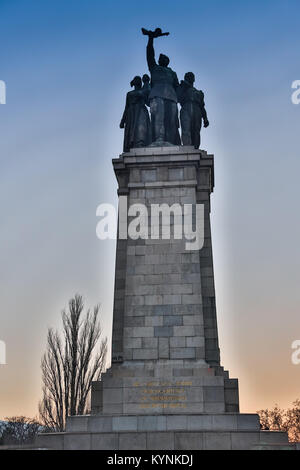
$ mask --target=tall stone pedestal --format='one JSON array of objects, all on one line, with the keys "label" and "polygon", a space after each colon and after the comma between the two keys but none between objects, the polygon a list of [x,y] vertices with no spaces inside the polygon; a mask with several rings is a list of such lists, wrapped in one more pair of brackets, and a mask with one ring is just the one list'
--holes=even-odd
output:
[{"label": "tall stone pedestal", "polygon": [[[261,432],[257,414],[239,414],[238,380],[230,377],[220,364],[215,297],[210,221],[210,197],[214,184],[213,156],[191,147],[146,147],[122,154],[113,164],[119,186],[118,195],[127,197],[127,210],[134,204],[143,204],[148,210],[148,215],[144,215],[144,223],[149,222],[149,238],[118,239],[117,244],[112,341],[112,366],[103,376],[101,382],[94,382],[91,395],[92,415],[69,417],[65,434],[39,435],[39,446],[68,449],[241,449],[288,446],[287,434],[278,432]],[[179,219],[172,220],[171,238],[151,238],[151,227],[159,225],[166,234],[159,217],[150,219],[152,204],[202,204],[204,208],[204,246],[199,250],[186,250],[186,239],[176,239],[173,232]]]}]

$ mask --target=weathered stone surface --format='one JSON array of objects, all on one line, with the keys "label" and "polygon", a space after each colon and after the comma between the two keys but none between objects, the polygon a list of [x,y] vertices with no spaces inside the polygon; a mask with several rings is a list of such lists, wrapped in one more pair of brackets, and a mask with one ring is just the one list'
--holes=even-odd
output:
[{"label": "weathered stone surface", "polygon": [[106,404],[119,404],[123,403],[123,392],[122,388],[104,388],[103,393],[103,403]]},{"label": "weathered stone surface", "polygon": [[49,434],[43,433],[45,434],[39,434],[35,440],[35,444],[37,448],[42,448],[58,450],[63,450],[64,448],[64,437],[65,437],[64,433],[59,433],[61,434],[53,433]]},{"label": "weathered stone surface", "polygon": [[271,444],[285,444],[289,442],[288,440],[288,436],[286,432],[278,431],[261,431],[259,435],[260,441],[260,443]]},{"label": "weathered stone surface", "polygon": [[257,432],[260,428],[260,424],[259,417],[257,414],[237,414],[237,430],[239,431],[252,430],[257,430]]},{"label": "weathered stone surface", "polygon": [[258,432],[238,432],[236,433],[231,433],[231,436],[232,450],[246,450],[250,448],[254,445],[258,443],[260,438],[260,433]]},{"label": "weathered stone surface", "polygon": [[155,432],[153,433],[148,433],[147,437],[147,441],[148,449],[159,450],[174,450],[174,433],[172,432]]},{"label": "weathered stone surface", "polygon": [[225,411],[225,403],[223,402],[208,402],[204,401],[204,405],[203,410],[205,413],[224,413]]},{"label": "weathered stone surface", "polygon": [[111,416],[100,416],[94,415],[96,416],[90,416],[88,419],[88,431],[92,432],[103,433],[108,432],[112,432],[112,422],[113,420]]},{"label": "weathered stone surface", "polygon": [[187,433],[183,432],[177,432],[175,433],[175,437],[174,448],[177,450],[203,450],[203,433],[199,432],[200,433],[191,432]]},{"label": "weathered stone surface", "polygon": [[180,348],[176,347],[178,348],[170,348],[170,358],[173,359],[195,359],[196,355],[196,353],[195,348],[187,347]]},{"label": "weathered stone surface", "polygon": [[184,337],[171,337],[170,340],[170,347],[173,348],[184,348],[186,344],[186,338]]},{"label": "weathered stone surface", "polygon": [[223,450],[230,450],[231,448],[231,437],[229,431],[228,433],[222,432],[205,432],[203,436],[203,449],[206,450],[216,450],[214,449]]},{"label": "weathered stone surface", "polygon": [[[87,450],[91,449],[98,450],[141,450],[145,449],[152,450],[223,450],[270,449],[289,450],[298,448],[295,444],[288,443],[286,433],[280,432],[260,431],[244,432],[233,430],[224,431],[224,430],[209,429],[214,416],[210,415],[190,416],[169,416],[140,416],[138,431],[91,432],[83,433],[55,433],[39,435],[36,444],[38,448],[48,448],[60,450]],[[186,424],[192,429],[184,430]],[[197,417],[200,422],[197,428],[196,424]],[[189,425],[193,418],[194,426]],[[169,424],[167,429],[167,419]]]},{"label": "weathered stone surface", "polygon": [[86,450],[91,450],[91,434],[89,433],[81,433],[83,434],[75,433],[66,433],[64,436],[64,449],[71,450],[79,450],[77,449]]},{"label": "weathered stone surface", "polygon": [[119,445],[118,449],[121,450],[142,450],[147,449],[147,445],[146,434],[144,433],[124,433],[119,435]]},{"label": "weathered stone surface", "polygon": [[212,387],[206,386],[208,387],[204,387],[204,401],[207,402],[223,402],[224,400],[224,391],[223,387],[219,386],[220,387]]},{"label": "weathered stone surface", "polygon": [[167,430],[183,430],[187,429],[187,416],[185,415],[179,416],[181,415],[169,415],[165,418],[167,418]]},{"label": "weathered stone surface", "polygon": [[66,431],[69,432],[75,432],[73,431],[80,432],[87,432],[88,430],[88,426],[89,420],[87,416],[72,416],[68,418],[66,426]]},{"label": "weathered stone surface", "polygon": [[154,336],[157,337],[169,337],[173,335],[173,329],[174,328],[165,326],[163,327],[154,327]]},{"label": "weathered stone surface", "polygon": [[118,449],[118,434],[114,433],[106,433],[102,432],[100,433],[95,433],[91,435],[91,450],[113,450]]},{"label": "weathered stone surface", "polygon": [[141,431],[166,431],[167,427],[167,426],[166,422],[167,418],[166,416],[139,416],[138,419],[138,430]]},{"label": "weathered stone surface", "polygon": [[112,417],[112,430],[115,431],[137,431],[137,417],[135,416],[120,416],[116,417]]},{"label": "weathered stone surface", "polygon": [[158,351],[157,347],[155,348],[148,348],[134,349],[133,352],[133,360],[154,360],[158,359]]},{"label": "weathered stone surface", "polygon": [[169,339],[164,337],[159,337],[158,342],[159,340],[159,359],[168,359],[169,357]]}]

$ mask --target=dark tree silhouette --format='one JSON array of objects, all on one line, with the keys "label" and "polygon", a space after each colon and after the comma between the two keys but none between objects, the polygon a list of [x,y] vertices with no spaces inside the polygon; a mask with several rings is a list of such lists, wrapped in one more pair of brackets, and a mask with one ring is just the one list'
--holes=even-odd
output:
[{"label": "dark tree silhouette", "polygon": [[21,416],[16,417],[6,417],[4,422],[1,427],[1,432],[0,443],[3,445],[20,445],[29,444],[33,443],[36,436],[38,432],[42,431],[42,426],[37,420]]},{"label": "dark tree silhouette", "polygon": [[286,420],[288,429],[289,439],[290,441],[295,442],[300,442],[300,400],[298,399],[293,402],[293,407],[286,410]]},{"label": "dark tree silhouette", "polygon": [[271,430],[284,431],[288,433],[289,441],[292,442],[300,442],[300,400],[298,399],[293,402],[293,407],[286,410],[280,408],[276,404],[273,409],[269,409],[261,410],[257,412],[260,418],[260,422],[262,430]]},{"label": "dark tree silhouette", "polygon": [[275,404],[274,408],[270,410],[269,409],[261,410],[256,413],[258,413],[260,418],[260,422],[262,430],[270,430],[285,431],[287,430],[285,424],[285,412],[283,409],[279,408],[277,404]]},{"label": "dark tree silhouette", "polygon": [[58,431],[64,431],[67,416],[85,414],[87,411],[90,388],[93,380],[99,380],[104,369],[107,350],[107,339],[101,339],[101,328],[98,320],[99,314],[99,305],[94,307],[93,314],[88,309],[85,315],[83,314],[84,306],[82,296],[77,295],[69,301],[68,311],[62,310],[63,333],[62,337],[50,327],[48,331],[47,342],[47,349],[41,361],[43,388],[43,396],[39,406],[40,419],[46,428]]}]

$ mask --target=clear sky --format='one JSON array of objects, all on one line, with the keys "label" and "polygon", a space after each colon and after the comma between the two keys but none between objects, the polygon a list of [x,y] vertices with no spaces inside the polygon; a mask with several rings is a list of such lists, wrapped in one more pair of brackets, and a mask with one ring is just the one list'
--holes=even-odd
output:
[{"label": "clear sky", "polygon": [[0,105],[0,201],[1,219],[0,242],[0,286],[1,290],[0,337],[7,345],[7,366],[0,365],[0,417],[23,414],[35,416],[41,392],[40,360],[45,347],[47,327],[60,327],[60,311],[77,291],[84,296],[88,305],[101,303],[103,331],[110,337],[112,313],[115,249],[115,241],[101,241],[96,238],[96,207],[103,202],[117,204],[116,183],[110,160],[122,152],[122,132],[118,127],[130,81],[134,75],[147,72],[145,56],[146,38],[141,35],[140,27],[153,28],[159,26],[171,35],[156,41],[156,51],[165,53],[171,57],[170,65],[182,80],[185,71],[193,71],[196,76],[196,86],[204,91],[210,127],[202,132],[202,148],[215,155],[215,191],[212,196],[212,225],[219,331],[222,363],[232,376],[239,378],[241,410],[247,412],[278,404],[285,407],[300,396],[300,367],[291,363],[291,342],[300,338],[300,263],[299,178],[300,172],[299,137],[300,107],[291,103],[291,83],[300,78],[299,46],[299,0],[208,0],[139,2],[87,0],[0,0],[0,79],[7,83],[7,105]]}]

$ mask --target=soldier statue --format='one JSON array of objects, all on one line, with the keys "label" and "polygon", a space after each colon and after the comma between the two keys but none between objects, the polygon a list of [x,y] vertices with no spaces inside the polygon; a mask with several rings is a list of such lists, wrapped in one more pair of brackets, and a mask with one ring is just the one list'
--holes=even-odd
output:
[{"label": "soldier statue", "polygon": [[178,129],[179,125],[177,102],[177,95],[176,91],[179,85],[177,75],[169,66],[169,59],[165,54],[160,54],[158,61],[156,63],[153,44],[154,38],[170,34],[168,33],[163,33],[159,27],[154,31],[149,31],[142,28],[142,33],[148,36],[147,53],[147,60],[148,66],[151,76],[151,88],[149,96],[150,105],[152,136],[152,141],[154,145],[180,145],[181,143]]},{"label": "soldier statue", "polygon": [[194,89],[195,75],[191,72],[186,73],[177,90],[178,99],[181,105],[180,116],[182,141],[183,145],[193,146],[197,149],[200,145],[200,132],[202,123],[202,119],[205,128],[209,126],[209,122],[207,118],[207,114],[205,109],[204,94],[201,90]]},{"label": "soldier statue", "polygon": [[125,109],[120,124],[120,128],[125,128],[123,150],[125,152],[129,152],[131,148],[142,147],[148,146],[151,142],[151,131],[149,115],[147,107],[149,94],[149,87],[147,84],[147,79],[149,83],[149,77],[145,75],[143,77],[144,86],[142,88],[142,80],[140,76],[135,76],[130,85],[135,89],[127,93]]}]

